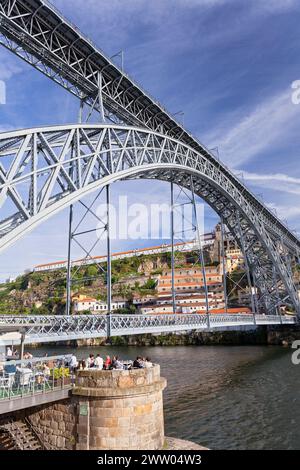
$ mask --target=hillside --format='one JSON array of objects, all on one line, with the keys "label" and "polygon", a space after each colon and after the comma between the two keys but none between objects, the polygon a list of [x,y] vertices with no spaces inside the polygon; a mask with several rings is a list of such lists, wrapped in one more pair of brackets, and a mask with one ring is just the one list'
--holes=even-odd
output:
[{"label": "hillside", "polygon": [[[32,272],[18,277],[15,282],[0,285],[0,314],[64,314],[66,293],[66,269],[46,272]],[[142,255],[121,260],[112,260],[112,282],[113,296],[131,301],[134,294],[155,294],[156,277],[171,266],[171,257],[170,253],[156,255]],[[106,300],[106,264],[100,266],[94,265],[72,268],[72,294],[85,294],[101,300]],[[176,266],[179,267],[188,264],[193,264],[197,262],[197,253],[176,253]],[[210,262],[208,253],[206,257],[208,263]]]}]

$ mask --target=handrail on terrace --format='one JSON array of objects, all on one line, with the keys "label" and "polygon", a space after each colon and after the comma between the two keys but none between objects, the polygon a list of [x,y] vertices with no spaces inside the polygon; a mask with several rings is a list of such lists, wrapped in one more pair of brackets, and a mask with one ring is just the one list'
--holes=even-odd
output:
[{"label": "handrail on terrace", "polygon": [[70,365],[71,354],[55,356],[39,357],[30,359],[16,360],[12,358],[1,363],[3,369],[0,373],[0,401],[25,398],[39,394],[44,394],[50,392],[71,388],[74,382],[74,375],[70,369]]}]

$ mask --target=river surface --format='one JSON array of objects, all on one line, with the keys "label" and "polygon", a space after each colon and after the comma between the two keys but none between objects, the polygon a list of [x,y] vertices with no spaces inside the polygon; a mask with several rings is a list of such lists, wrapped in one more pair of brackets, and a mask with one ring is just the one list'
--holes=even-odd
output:
[{"label": "river surface", "polygon": [[[117,354],[124,359],[134,359],[137,355],[150,356],[153,361],[161,364],[161,373],[169,382],[164,394],[165,428],[166,435],[191,440],[212,449],[300,449],[300,365],[296,366],[291,363],[291,350],[273,346],[206,346],[152,347],[104,347],[76,348],[74,351],[78,358],[86,358],[91,352],[96,353],[100,352],[101,356]],[[59,354],[70,353],[73,349],[64,347],[45,347],[33,351],[35,355],[41,355],[46,351],[50,354]]]}]

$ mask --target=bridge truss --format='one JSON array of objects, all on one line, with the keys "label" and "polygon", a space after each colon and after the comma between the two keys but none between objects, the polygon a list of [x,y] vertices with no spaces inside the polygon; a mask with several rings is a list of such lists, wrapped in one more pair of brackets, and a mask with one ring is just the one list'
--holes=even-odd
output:
[{"label": "bridge truss", "polygon": [[[297,317],[293,316],[263,315],[256,315],[254,320],[253,315],[245,315],[213,314],[208,316],[204,314],[164,314],[162,315],[98,315],[46,316],[0,316],[0,329],[3,324],[12,326],[16,324],[20,327],[23,323],[26,328],[26,334],[24,344],[57,342],[55,341],[66,341],[89,338],[131,335],[149,333],[153,334],[191,331],[211,331],[215,329],[250,327],[256,325],[294,325]],[[11,344],[11,340],[2,340],[0,344]],[[14,341],[15,345],[19,341]]]},{"label": "bridge truss", "polygon": [[84,103],[100,113],[103,125],[87,125],[61,126],[0,134],[0,206],[9,205],[10,213],[5,210],[0,225],[0,249],[4,249],[42,221],[96,189],[119,179],[153,178],[175,183],[187,189],[192,189],[216,211],[235,237],[246,256],[248,266],[259,292],[260,309],[272,315],[280,304],[288,304],[300,315],[300,303],[293,277],[293,270],[300,257],[300,243],[299,239],[230,172],[221,162],[187,131],[158,103],[89,41],[50,4],[43,0],[0,0],[0,43],[77,97]]},{"label": "bridge truss", "polygon": [[267,311],[271,314],[279,301],[286,301],[287,295],[296,310],[299,306],[298,296],[293,279],[291,264],[287,263],[286,252],[295,257],[300,245],[292,239],[279,237],[272,223],[262,218],[245,194],[241,193],[232,180],[223,173],[221,168],[193,149],[179,141],[160,134],[138,128],[110,125],[95,125],[79,124],[4,133],[0,135],[0,206],[7,202],[12,212],[0,221],[0,250],[5,248],[39,224],[60,210],[98,188],[118,180],[145,178],[174,181],[181,186],[193,190],[215,210],[230,229],[243,248]]}]

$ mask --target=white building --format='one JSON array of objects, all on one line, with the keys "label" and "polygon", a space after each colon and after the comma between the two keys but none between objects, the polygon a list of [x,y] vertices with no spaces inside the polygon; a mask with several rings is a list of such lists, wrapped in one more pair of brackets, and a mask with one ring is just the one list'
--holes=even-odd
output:
[{"label": "white building", "polygon": [[[165,244],[161,245],[121,252],[112,253],[112,260],[120,260],[136,256],[158,254],[167,252],[171,252],[172,248],[171,244]],[[67,261],[60,261],[58,262],[50,263],[34,266],[33,271],[37,272],[50,271],[60,269],[67,268]],[[98,263],[98,264],[105,263],[107,259],[106,256],[98,256],[86,259],[81,259],[72,261],[72,266],[83,266]],[[175,250],[186,252],[196,250],[199,244],[194,240],[191,241],[176,243],[175,246]],[[213,245],[215,237],[213,233],[207,233],[202,236],[202,246],[209,246]]]},{"label": "white building", "polygon": [[[88,297],[82,295],[73,298],[74,306],[74,312],[77,313],[90,310],[93,313],[108,313],[108,305],[104,302],[98,301],[94,298]],[[125,300],[123,301],[113,301],[111,307],[112,311],[125,308],[129,305]]]}]

